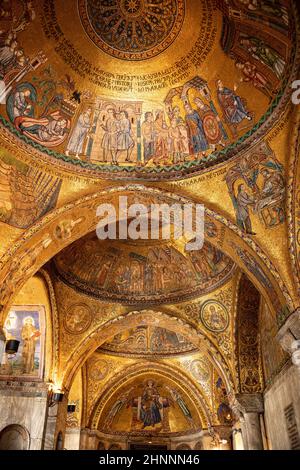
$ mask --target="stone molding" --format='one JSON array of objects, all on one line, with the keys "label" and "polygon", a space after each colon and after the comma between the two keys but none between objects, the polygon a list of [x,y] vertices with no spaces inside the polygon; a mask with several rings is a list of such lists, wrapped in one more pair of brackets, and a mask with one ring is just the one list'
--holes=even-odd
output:
[{"label": "stone molding", "polygon": [[263,395],[260,393],[256,393],[254,394],[236,394],[233,399],[231,404],[233,411],[238,418],[242,418],[245,414],[250,413],[264,413],[264,406]]},{"label": "stone molding", "polygon": [[286,351],[292,356],[296,349],[295,345],[295,341],[300,340],[300,306],[290,315],[286,321],[279,330],[276,336],[276,338],[280,344],[282,348]]}]

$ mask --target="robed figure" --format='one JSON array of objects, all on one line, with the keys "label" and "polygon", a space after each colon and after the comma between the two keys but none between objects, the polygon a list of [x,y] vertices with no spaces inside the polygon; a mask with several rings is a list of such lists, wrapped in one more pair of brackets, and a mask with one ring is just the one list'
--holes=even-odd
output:
[{"label": "robed figure", "polygon": [[149,380],[146,385],[141,396],[137,397],[132,400],[132,406],[137,408],[137,419],[143,423],[143,429],[147,427],[154,427],[159,423],[163,424],[163,413],[164,409],[169,407],[170,405],[168,398],[161,397],[157,387],[153,381]]},{"label": "robed figure", "polygon": [[191,155],[195,155],[203,153],[207,151],[209,147],[203,126],[203,123],[197,111],[192,108],[189,104],[185,104],[186,115],[185,119],[188,132],[189,142],[189,149]]},{"label": "robed figure", "polygon": [[26,374],[30,374],[34,373],[34,364],[36,344],[40,336],[39,330],[35,327],[33,318],[29,316],[24,319],[23,326],[21,333],[22,341],[22,349],[23,371]]},{"label": "robed figure", "polygon": [[218,100],[223,112],[225,118],[228,123],[229,124],[235,127],[241,123],[245,119],[251,122],[252,118],[250,113],[246,108],[243,100],[232,90],[223,86],[222,80],[218,80],[217,85],[217,92]]}]

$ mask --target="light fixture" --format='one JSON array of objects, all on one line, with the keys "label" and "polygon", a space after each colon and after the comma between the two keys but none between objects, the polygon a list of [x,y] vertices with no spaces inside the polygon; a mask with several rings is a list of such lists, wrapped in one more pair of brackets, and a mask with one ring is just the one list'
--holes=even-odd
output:
[{"label": "light fixture", "polygon": [[64,393],[60,391],[61,392],[53,392],[53,390],[50,390],[49,395],[48,402],[48,406],[51,407],[55,406],[56,404],[61,403],[64,397]]},{"label": "light fixture", "polygon": [[74,413],[76,409],[76,405],[74,404],[68,404],[67,408],[67,412],[70,413]]},{"label": "light fixture", "polygon": [[53,394],[53,400],[55,403],[59,403],[62,402],[64,395],[65,394],[61,392],[57,392]]},{"label": "light fixture", "polygon": [[6,354],[12,355],[17,353],[19,347],[20,341],[14,339],[6,341],[6,345],[5,350]]}]

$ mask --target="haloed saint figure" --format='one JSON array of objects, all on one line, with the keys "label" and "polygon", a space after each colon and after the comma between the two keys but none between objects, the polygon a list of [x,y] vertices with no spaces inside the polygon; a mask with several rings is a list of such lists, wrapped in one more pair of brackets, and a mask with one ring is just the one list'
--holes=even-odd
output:
[{"label": "haloed saint figure", "polygon": [[16,306],[10,311],[4,325],[4,331],[7,340],[18,340],[20,343],[17,353],[11,355],[5,354],[0,369],[0,375],[10,377],[21,377],[26,376],[38,379],[42,379],[43,375],[44,346],[45,330],[45,314],[43,306],[29,307]]},{"label": "haloed saint figure", "polygon": [[154,428],[157,425],[163,426],[164,409],[169,408],[170,404],[168,398],[161,397],[157,386],[155,382],[151,380],[148,380],[145,385],[141,396],[132,399],[131,406],[137,409],[137,418],[138,422],[142,423],[142,429],[150,427]]},{"label": "haloed saint figure", "polygon": [[35,355],[36,343],[41,334],[39,330],[35,327],[35,323],[33,317],[29,316],[23,320],[23,327],[21,333],[23,344],[22,350],[23,370],[23,374],[34,374],[35,362],[34,364]]}]

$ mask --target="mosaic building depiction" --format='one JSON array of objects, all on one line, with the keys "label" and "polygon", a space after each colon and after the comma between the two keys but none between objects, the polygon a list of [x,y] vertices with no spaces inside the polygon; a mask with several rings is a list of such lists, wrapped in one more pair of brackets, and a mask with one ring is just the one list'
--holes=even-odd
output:
[{"label": "mosaic building depiction", "polygon": [[[35,450],[110,451],[171,451],[300,450],[300,187],[299,132],[300,114],[300,9],[297,0],[1,0],[0,5],[0,451]],[[179,220],[177,210],[190,209],[188,218]],[[189,229],[178,235],[178,223],[189,222]],[[201,205],[205,214],[198,225],[194,220]],[[204,233],[203,245],[192,249],[200,235],[196,229]],[[153,222],[149,217],[156,206],[161,208]],[[129,213],[122,212],[125,198]]]}]

